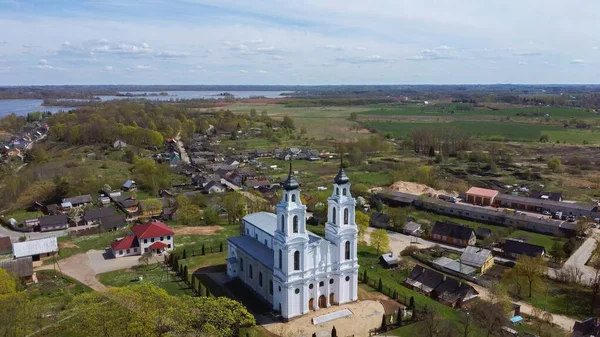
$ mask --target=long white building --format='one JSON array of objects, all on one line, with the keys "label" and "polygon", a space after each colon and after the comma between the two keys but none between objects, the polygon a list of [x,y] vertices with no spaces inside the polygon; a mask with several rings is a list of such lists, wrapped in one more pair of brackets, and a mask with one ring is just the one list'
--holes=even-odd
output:
[{"label": "long white building", "polygon": [[306,207],[301,202],[299,184],[293,175],[290,162],[290,173],[283,187],[282,199],[276,207],[276,214],[263,212],[248,215],[243,218],[245,235],[228,239],[227,273],[230,278],[239,278],[252,290],[271,304],[274,311],[279,311],[285,320],[308,313],[310,311],[357,300],[358,279],[357,240],[358,231],[355,221],[355,199],[351,196],[349,179],[341,167],[334,180],[333,193],[328,199],[328,220],[325,226],[325,240],[306,229]]}]

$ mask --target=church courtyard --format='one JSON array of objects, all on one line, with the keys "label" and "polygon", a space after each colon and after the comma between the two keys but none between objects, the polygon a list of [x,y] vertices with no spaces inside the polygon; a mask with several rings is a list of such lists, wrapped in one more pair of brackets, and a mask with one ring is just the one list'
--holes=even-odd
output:
[{"label": "church courtyard", "polygon": [[[320,309],[294,319],[286,323],[275,323],[263,325],[267,330],[277,335],[287,337],[302,337],[311,336],[315,332],[317,337],[327,337],[331,336],[331,330],[335,326],[338,336],[342,337],[349,336],[368,336],[371,329],[380,327],[383,313],[385,312],[384,307],[379,301],[367,300],[359,300],[359,301],[342,305],[335,305],[328,308]],[[352,311],[352,315],[317,325],[312,325],[312,319],[326,314],[345,309]]]}]

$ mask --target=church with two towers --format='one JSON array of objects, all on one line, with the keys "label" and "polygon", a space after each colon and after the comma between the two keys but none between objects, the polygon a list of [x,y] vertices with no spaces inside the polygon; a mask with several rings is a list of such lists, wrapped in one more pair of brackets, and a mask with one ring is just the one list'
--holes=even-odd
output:
[{"label": "church with two towers", "polygon": [[332,195],[328,199],[328,212],[324,239],[306,229],[306,206],[302,204],[300,196],[300,186],[293,174],[290,161],[290,172],[283,186],[281,201],[276,206],[276,213],[262,212],[250,214],[243,218],[244,235],[228,238],[227,274],[231,279],[238,278],[267,302],[287,320],[315,310],[358,300],[358,266],[357,252],[358,230],[355,221],[355,199],[351,196],[349,179],[342,166],[334,179]]}]

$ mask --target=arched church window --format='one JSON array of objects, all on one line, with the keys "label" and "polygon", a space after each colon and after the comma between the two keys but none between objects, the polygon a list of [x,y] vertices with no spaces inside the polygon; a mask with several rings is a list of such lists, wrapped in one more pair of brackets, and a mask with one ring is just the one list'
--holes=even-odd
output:
[{"label": "arched church window", "polygon": [[289,198],[288,200],[288,195],[289,194],[285,193],[285,201],[288,202]]},{"label": "arched church window", "polygon": [[278,262],[279,268],[281,271],[282,267],[282,251],[283,250],[279,249]]},{"label": "arched church window", "polygon": [[285,220],[283,214],[281,217],[281,231],[285,233]]},{"label": "arched church window", "polygon": [[294,270],[300,270],[300,252],[298,251],[297,250],[294,254]]},{"label": "arched church window", "polygon": [[253,270],[252,265],[249,264],[249,278],[252,279],[253,279]]},{"label": "arched church window", "polygon": [[262,272],[259,272],[259,286],[262,287],[263,285],[263,283]]},{"label": "arched church window", "polygon": [[293,233],[298,233],[298,217],[296,214],[293,218]]},{"label": "arched church window", "polygon": [[339,192],[339,188],[336,188],[336,195],[337,195],[341,194]]},{"label": "arched church window", "polygon": [[349,260],[350,258],[350,243],[351,242],[347,241],[345,243],[345,260]]},{"label": "arched church window", "polygon": [[333,224],[336,224],[336,209],[334,206],[333,209],[332,220]]},{"label": "arched church window", "polygon": [[344,197],[345,196],[347,195],[347,190],[345,187],[342,192]]},{"label": "arched church window", "polygon": [[292,194],[291,199],[292,202],[296,202],[296,195],[294,194]]},{"label": "arched church window", "polygon": [[243,258],[240,258],[240,271],[244,271],[244,262]]},{"label": "arched church window", "polygon": [[348,208],[345,208],[344,211],[344,224],[348,224],[349,222],[349,212]]}]

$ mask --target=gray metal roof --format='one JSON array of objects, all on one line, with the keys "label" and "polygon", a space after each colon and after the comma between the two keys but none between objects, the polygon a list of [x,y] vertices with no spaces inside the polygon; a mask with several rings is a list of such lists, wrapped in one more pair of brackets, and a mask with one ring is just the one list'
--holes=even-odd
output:
[{"label": "gray metal roof", "polygon": [[322,240],[322,238],[315,234],[309,231],[307,231],[309,239],[309,244],[311,244],[315,242],[318,242]]},{"label": "gray metal roof", "polygon": [[33,271],[32,258],[30,257],[24,257],[24,258],[5,260],[0,261],[0,268],[4,269],[10,274],[15,275],[19,277],[29,277],[33,275]]},{"label": "gray metal roof", "polygon": [[530,205],[536,205],[540,207],[548,206],[561,207],[567,209],[585,211],[589,212],[594,210],[597,206],[592,204],[584,204],[550,200],[530,198],[530,197],[517,196],[509,194],[500,194],[495,198],[498,200],[522,203]]},{"label": "gray metal roof", "polygon": [[249,236],[238,236],[236,237],[228,238],[228,241],[243,251],[249,256],[253,258],[266,267],[272,270],[274,265],[274,252],[267,246],[257,241],[253,238]]},{"label": "gray metal roof", "polygon": [[491,251],[486,249],[472,246],[467,246],[464,251],[460,258],[461,262],[468,265],[476,267],[482,267],[486,260],[491,255]]},{"label": "gray metal roof", "polygon": [[466,264],[462,264],[458,261],[453,260],[445,257],[441,257],[433,261],[433,263],[444,267],[445,268],[464,274],[469,275],[475,274],[477,270],[474,268]]},{"label": "gray metal roof", "polygon": [[404,227],[404,231],[413,232],[420,229],[421,227],[422,226],[418,223],[413,221],[410,221],[406,223]]},{"label": "gray metal roof", "polygon": [[267,212],[259,212],[244,216],[243,220],[251,224],[260,229],[269,235],[274,236],[275,232],[277,229],[277,221],[276,214]]},{"label": "gray metal roof", "polygon": [[92,198],[91,195],[87,194],[89,195],[83,195],[67,198],[63,199],[63,202],[70,202],[73,204],[90,203],[92,202]]},{"label": "gray metal roof", "polygon": [[13,243],[13,255],[17,258],[42,254],[58,251],[58,245],[56,236],[55,237],[47,238],[35,240]]},{"label": "gray metal roof", "polygon": [[398,259],[395,257],[394,257],[393,253],[388,253],[381,255],[381,258],[387,262],[385,263],[392,264],[396,264],[398,263]]}]

